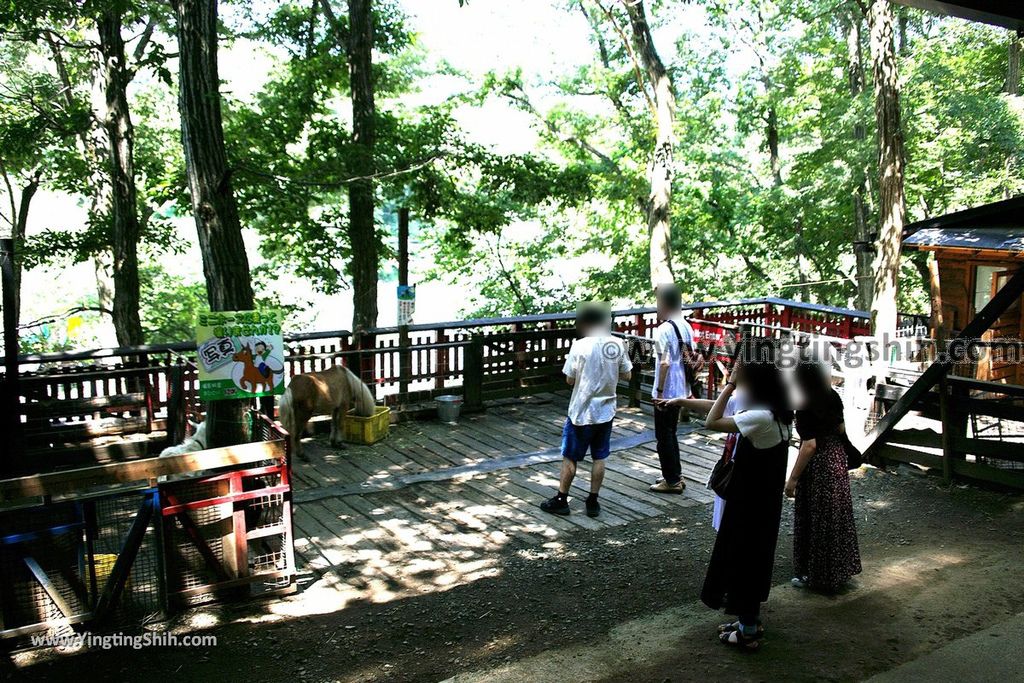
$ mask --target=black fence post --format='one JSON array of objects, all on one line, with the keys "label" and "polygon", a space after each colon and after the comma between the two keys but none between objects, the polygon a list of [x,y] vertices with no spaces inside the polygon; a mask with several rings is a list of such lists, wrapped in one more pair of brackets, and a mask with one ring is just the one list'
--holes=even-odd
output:
[{"label": "black fence post", "polygon": [[184,367],[179,363],[170,367],[169,375],[167,421],[167,445],[175,445],[183,442],[186,435],[186,414],[184,376]]},{"label": "black fence post", "polygon": [[484,373],[483,360],[483,337],[479,334],[473,334],[465,351],[463,379],[463,392],[464,408],[468,411],[483,409],[483,377]]}]

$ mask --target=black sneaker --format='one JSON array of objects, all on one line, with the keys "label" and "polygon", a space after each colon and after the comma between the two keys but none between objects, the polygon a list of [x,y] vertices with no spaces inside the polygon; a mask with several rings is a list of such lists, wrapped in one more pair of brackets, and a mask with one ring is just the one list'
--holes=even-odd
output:
[{"label": "black sneaker", "polygon": [[588,497],[585,502],[586,508],[586,513],[588,517],[596,517],[600,514],[601,508],[598,500],[595,496],[594,498]]},{"label": "black sneaker", "polygon": [[540,507],[543,511],[558,515],[566,516],[570,514],[570,508],[567,499],[556,496],[541,503]]}]

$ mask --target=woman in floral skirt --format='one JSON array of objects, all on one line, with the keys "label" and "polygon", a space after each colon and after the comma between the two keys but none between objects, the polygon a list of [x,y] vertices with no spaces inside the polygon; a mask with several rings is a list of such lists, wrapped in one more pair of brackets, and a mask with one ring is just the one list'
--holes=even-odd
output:
[{"label": "woman in floral skirt", "polygon": [[834,390],[823,366],[813,361],[798,364],[795,374],[796,383],[803,396],[803,408],[796,412],[796,429],[802,441],[798,457],[785,489],[787,497],[795,497],[794,534],[794,566],[796,574],[792,585],[799,587],[807,586],[826,592],[836,592],[853,576],[862,571],[853,512],[845,443],[845,430],[842,400]]}]

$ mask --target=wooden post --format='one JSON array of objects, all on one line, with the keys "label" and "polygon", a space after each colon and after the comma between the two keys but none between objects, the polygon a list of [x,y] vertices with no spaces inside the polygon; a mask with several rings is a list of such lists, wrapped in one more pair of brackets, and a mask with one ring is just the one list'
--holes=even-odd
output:
[{"label": "wooden post", "polygon": [[366,353],[366,349],[371,351],[375,349],[375,336],[367,334],[364,331],[357,333],[357,360],[358,376],[368,387],[372,395],[376,398],[376,379],[375,364],[376,356],[373,352]]},{"label": "wooden post", "polygon": [[[405,207],[400,207],[398,217],[398,286],[403,287],[408,285],[409,272],[409,253],[408,249],[409,231],[409,209]],[[399,368],[399,404],[405,402],[411,378],[411,358],[409,332],[408,325],[400,325],[399,330],[399,352],[398,356]]]},{"label": "wooden post", "polygon": [[717,373],[717,354],[711,351],[706,358],[706,362],[708,367],[707,378],[707,384],[705,392],[707,399],[715,399],[715,391],[718,382]]},{"label": "wooden post", "polygon": [[515,389],[525,386],[524,378],[525,372],[525,360],[527,345],[526,341],[521,338],[524,328],[522,322],[517,322],[514,326],[514,336],[513,349],[514,353],[512,381],[512,388]]},{"label": "wooden post", "polygon": [[[436,360],[435,367],[435,389],[444,389],[446,376],[448,372],[448,358],[449,348],[435,348],[434,355]],[[440,329],[436,331],[436,344],[445,344],[448,340],[447,336],[443,330]]]},{"label": "wooden post", "polygon": [[479,334],[473,334],[469,344],[466,348],[464,360],[463,385],[464,410],[481,410],[483,406],[483,336]]},{"label": "wooden post", "polygon": [[180,363],[170,367],[169,377],[168,398],[167,445],[175,445],[183,442],[186,435],[186,415],[184,377],[184,369]]},{"label": "wooden post", "polygon": [[944,484],[952,484],[954,474],[953,469],[953,453],[950,415],[952,411],[950,407],[948,373],[944,372],[939,379],[940,405],[940,417],[942,425],[941,442],[943,454],[942,464]]},{"label": "wooden post", "polygon": [[781,321],[780,323],[782,327],[788,328],[792,326],[792,311],[791,307],[787,305],[782,308]]}]

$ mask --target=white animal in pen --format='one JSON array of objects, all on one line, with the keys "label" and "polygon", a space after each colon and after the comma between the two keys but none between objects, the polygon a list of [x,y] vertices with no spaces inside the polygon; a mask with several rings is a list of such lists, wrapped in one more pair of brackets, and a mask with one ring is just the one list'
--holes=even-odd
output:
[{"label": "white animal in pen", "polygon": [[189,422],[193,429],[193,433],[185,439],[182,443],[168,447],[162,450],[158,457],[164,457],[205,450],[207,441],[206,434],[206,422],[198,423]]}]

